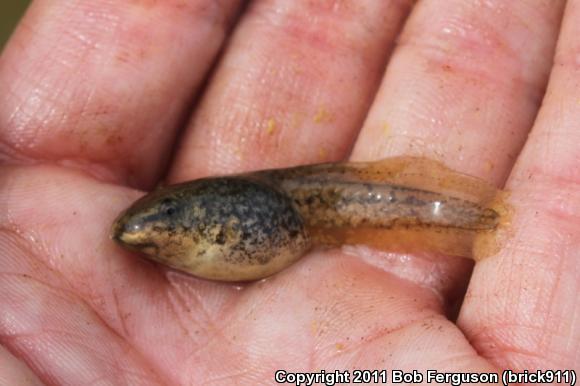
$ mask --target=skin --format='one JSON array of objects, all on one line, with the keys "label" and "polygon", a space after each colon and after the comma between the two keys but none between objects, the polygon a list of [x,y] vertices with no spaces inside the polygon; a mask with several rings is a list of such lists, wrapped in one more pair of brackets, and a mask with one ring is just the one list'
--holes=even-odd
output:
[{"label": "skin", "polygon": [[[236,2],[192,1],[73,1],[36,0],[0,57],[0,345],[0,369],[0,381],[9,384],[245,384],[271,380],[275,369],[366,368],[481,371],[553,368],[580,370],[579,287],[580,255],[580,149],[580,74],[578,67],[580,3],[576,0],[514,2],[425,0],[414,6],[406,1],[308,2],[254,1],[237,18]],[[162,178],[175,182],[211,175],[342,159],[374,160],[399,155],[414,155],[443,161],[451,168],[509,189],[513,215],[502,249],[472,268],[468,262],[442,256],[384,254],[361,247],[310,254],[274,278],[240,287],[198,280],[158,267],[118,248],[108,238],[109,226],[117,214]],[[207,82],[206,77],[226,36],[230,37]]]}]

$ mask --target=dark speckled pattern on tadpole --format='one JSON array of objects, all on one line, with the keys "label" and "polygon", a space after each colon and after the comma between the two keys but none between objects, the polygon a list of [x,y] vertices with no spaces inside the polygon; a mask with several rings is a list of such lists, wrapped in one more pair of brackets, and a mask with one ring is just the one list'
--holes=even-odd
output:
[{"label": "dark speckled pattern on tadpole", "polygon": [[232,252],[229,256],[225,256],[225,260],[234,264],[258,263],[265,264],[275,255],[271,252],[284,248],[296,248],[302,246],[296,244],[298,238],[305,239],[303,219],[293,206],[290,198],[277,190],[261,183],[240,178],[217,178],[201,182],[194,196],[190,198],[192,206],[204,208],[203,216],[197,217],[193,216],[189,217],[189,227],[202,226],[199,233],[199,238],[214,240],[216,244],[223,245],[228,244]]},{"label": "dark speckled pattern on tadpole", "polygon": [[[385,231],[409,229],[408,240],[413,243],[422,242],[438,251],[467,253],[473,232],[494,230],[499,221],[499,214],[485,205],[496,191],[479,180],[450,171],[440,164],[418,159],[397,158],[374,163],[325,164],[250,173],[243,175],[202,179],[158,189],[137,201],[118,218],[113,227],[113,238],[124,246],[141,251],[152,259],[189,273],[209,279],[234,281],[259,279],[279,271],[301,257],[310,247],[311,239],[308,232],[315,233],[314,241],[326,244],[344,240],[359,242],[381,247],[387,245],[380,240],[399,241],[389,239]],[[463,243],[459,249],[448,249],[447,245],[461,239]],[[449,239],[442,238],[440,230],[453,229]],[[428,228],[422,231],[426,238],[421,239],[417,230]]]},{"label": "dark speckled pattern on tadpole", "polygon": [[363,189],[359,184],[347,182],[339,183],[330,188],[323,183],[313,181],[296,187],[291,184],[287,187],[298,208],[310,226],[333,227],[357,227],[361,225],[380,228],[390,228],[394,226],[431,226],[446,227],[470,230],[491,229],[497,221],[497,215],[494,211],[483,208],[477,204],[451,197],[446,197],[441,194],[396,186],[375,184],[365,184]]},{"label": "dark speckled pattern on tadpole", "polygon": [[[494,210],[482,207],[480,204],[443,194],[394,184],[351,180],[340,175],[349,175],[347,168],[331,164],[317,165],[328,168],[325,173],[311,173],[304,167],[298,167],[285,174],[275,171],[262,172],[264,179],[273,181],[291,197],[308,225],[328,228],[345,227],[355,228],[361,226],[381,228],[390,228],[396,226],[446,227],[467,230],[491,230],[497,225],[499,216]],[[308,175],[303,174],[303,170],[307,171]]]},{"label": "dark speckled pattern on tadpole", "polygon": [[310,240],[305,228],[303,217],[296,209],[291,198],[273,186],[250,178],[236,176],[203,179],[159,189],[140,199],[116,220],[112,236],[123,245],[142,251],[153,259],[175,268],[205,277],[220,280],[249,280],[269,275],[281,269],[302,256],[310,246]]}]

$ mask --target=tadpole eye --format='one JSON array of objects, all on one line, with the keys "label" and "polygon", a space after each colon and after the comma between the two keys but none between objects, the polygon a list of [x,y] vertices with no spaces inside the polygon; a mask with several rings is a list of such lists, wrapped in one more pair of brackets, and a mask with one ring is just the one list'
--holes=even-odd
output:
[{"label": "tadpole eye", "polygon": [[162,204],[161,209],[162,213],[163,213],[168,216],[171,216],[175,214],[177,210],[176,209],[174,200],[167,198],[160,203]]}]

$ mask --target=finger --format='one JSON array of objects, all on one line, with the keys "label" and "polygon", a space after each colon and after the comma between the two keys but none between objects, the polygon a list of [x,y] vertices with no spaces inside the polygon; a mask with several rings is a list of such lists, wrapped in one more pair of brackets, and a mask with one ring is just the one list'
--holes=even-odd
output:
[{"label": "finger", "polygon": [[42,383],[30,369],[20,360],[14,356],[0,344],[0,363],[3,363],[0,367],[0,384],[5,385],[19,385],[23,386],[36,385],[42,385]]},{"label": "finger", "polygon": [[580,310],[579,290],[580,252],[580,132],[577,127],[580,116],[580,74],[578,70],[578,53],[580,49],[580,25],[576,22],[580,16],[580,2],[571,0],[567,6],[549,86],[537,121],[507,185],[510,192],[509,202],[513,213],[508,229],[499,236],[504,243],[500,252],[476,265],[472,280],[459,320],[466,334],[480,353],[506,368],[519,369],[578,369],[580,354],[580,331],[578,321]]},{"label": "finger", "polygon": [[76,1],[35,1],[0,57],[0,139],[0,155],[7,160],[36,160],[61,163],[82,168],[104,178],[139,186],[149,186],[162,170],[177,128],[187,112],[188,106],[221,45],[239,1],[216,2],[211,0],[146,2]]},{"label": "finger", "polygon": [[353,153],[355,159],[374,159],[398,155],[418,155],[442,161],[449,167],[502,184],[521,146],[534,119],[547,78],[563,2],[532,1],[528,2],[488,2],[455,0],[446,2],[422,1],[414,10],[402,34],[399,47],[394,54]]},{"label": "finger", "polygon": [[[525,2],[429,1],[419,3],[414,9],[399,40],[400,44],[393,55],[378,93],[351,156],[358,160],[376,159],[401,155],[421,156],[441,161],[451,168],[501,184],[533,120],[549,69],[562,3]],[[431,279],[424,284],[440,294],[452,319],[457,312],[455,308],[462,300],[472,263],[466,259],[447,259],[440,256],[425,259],[423,273]],[[393,270],[400,270],[395,261]]]},{"label": "finger", "polygon": [[358,131],[375,90],[392,42],[410,6],[410,1],[392,2],[361,1],[325,2],[270,0],[260,0],[253,3],[236,30],[226,54],[219,66],[213,80],[184,136],[173,168],[172,179],[187,179],[206,174],[222,174],[235,171],[338,159],[346,156]]}]

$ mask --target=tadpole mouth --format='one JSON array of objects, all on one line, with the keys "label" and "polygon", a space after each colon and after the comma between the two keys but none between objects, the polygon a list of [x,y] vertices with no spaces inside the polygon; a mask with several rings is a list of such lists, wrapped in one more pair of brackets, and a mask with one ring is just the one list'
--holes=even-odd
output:
[{"label": "tadpole mouth", "polygon": [[148,251],[149,255],[153,251],[157,251],[158,249],[157,245],[152,242],[143,240],[142,233],[132,232],[127,232],[125,224],[120,224],[116,222],[113,224],[110,236],[110,238],[123,248],[130,251],[137,252],[145,253]]},{"label": "tadpole mouth", "polygon": [[140,241],[143,229],[142,222],[137,218],[133,218],[123,211],[113,223],[110,234],[110,238],[120,244],[125,245],[135,245]]}]

